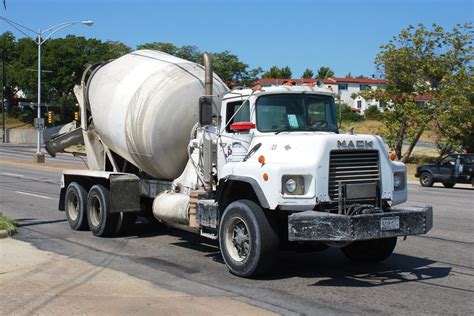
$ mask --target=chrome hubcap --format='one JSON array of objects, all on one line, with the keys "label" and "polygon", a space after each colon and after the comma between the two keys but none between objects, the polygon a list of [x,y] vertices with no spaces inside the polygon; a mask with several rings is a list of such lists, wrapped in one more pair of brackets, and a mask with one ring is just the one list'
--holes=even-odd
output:
[{"label": "chrome hubcap", "polygon": [[232,219],[230,223],[226,232],[225,240],[228,251],[233,260],[240,262],[245,260],[249,256],[250,252],[250,237],[248,228],[245,222],[240,218],[237,217]]},{"label": "chrome hubcap", "polygon": [[430,176],[429,175],[425,175],[422,177],[422,181],[424,184],[428,184],[430,180]]},{"label": "chrome hubcap", "polygon": [[95,226],[99,226],[103,215],[100,199],[95,196],[94,196],[91,201],[91,208],[90,212],[91,216],[91,221],[94,227]]},{"label": "chrome hubcap", "polygon": [[71,192],[69,196],[67,209],[68,215],[71,220],[75,221],[79,215],[79,203],[77,195],[76,196],[75,192]]}]

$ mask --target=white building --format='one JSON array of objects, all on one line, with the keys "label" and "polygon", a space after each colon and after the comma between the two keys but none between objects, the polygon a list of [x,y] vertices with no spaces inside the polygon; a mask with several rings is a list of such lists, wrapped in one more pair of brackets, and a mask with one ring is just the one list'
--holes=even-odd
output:
[{"label": "white building", "polygon": [[[332,77],[324,80],[324,87],[334,91],[342,102],[346,103],[355,111],[362,113],[370,106],[373,105],[377,106],[382,112],[386,105],[383,101],[367,100],[358,95],[360,92],[368,89],[376,90],[378,88],[384,90],[386,89],[386,81],[382,79],[364,78],[342,78]],[[263,86],[261,87],[267,86],[280,85],[284,84],[291,85],[303,85],[307,84],[311,85],[316,83],[317,79],[268,79],[264,78],[257,81],[256,84]]]}]

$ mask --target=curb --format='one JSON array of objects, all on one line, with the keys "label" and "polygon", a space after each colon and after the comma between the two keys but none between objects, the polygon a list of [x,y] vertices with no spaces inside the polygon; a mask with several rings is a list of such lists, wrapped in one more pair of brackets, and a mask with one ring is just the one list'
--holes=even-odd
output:
[{"label": "curb", "polygon": [[6,230],[0,230],[0,239],[7,238],[12,236],[17,233],[17,232],[16,228],[12,228],[14,229]]}]

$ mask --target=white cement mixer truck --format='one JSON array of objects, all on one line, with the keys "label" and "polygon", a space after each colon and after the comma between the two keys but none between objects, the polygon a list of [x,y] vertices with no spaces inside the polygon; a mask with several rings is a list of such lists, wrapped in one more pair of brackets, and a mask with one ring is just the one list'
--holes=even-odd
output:
[{"label": "white cement mixer truck", "polygon": [[392,161],[382,139],[378,136],[345,134],[338,130],[333,92],[320,87],[300,86],[279,86],[229,89],[213,71],[209,55],[204,55],[204,67],[157,51],[139,50],[107,63],[88,67],[75,91],[80,107],[81,125],[55,135],[46,144],[46,149],[53,156],[67,147],[82,142],[85,146],[88,170],[64,170],[61,181],[59,209],[64,211],[71,228],[77,230],[90,229],[95,236],[110,236],[119,232],[124,225],[134,221],[137,215],[152,215],[160,222],[218,240],[223,258],[230,272],[241,277],[249,277],[268,271],[273,262],[281,244],[304,243],[320,247],[337,246],[349,258],[356,261],[378,261],[386,259],[394,250],[398,236],[424,234],[432,228],[432,207],[393,207],[407,200],[407,178],[404,164]]}]

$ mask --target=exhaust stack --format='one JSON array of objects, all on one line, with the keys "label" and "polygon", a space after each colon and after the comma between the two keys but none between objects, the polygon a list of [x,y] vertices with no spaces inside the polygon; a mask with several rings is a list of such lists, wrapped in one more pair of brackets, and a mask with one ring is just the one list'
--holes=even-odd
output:
[{"label": "exhaust stack", "polygon": [[208,97],[209,96],[213,95],[213,71],[212,58],[208,53],[204,53],[203,56],[205,71],[205,93]]}]

